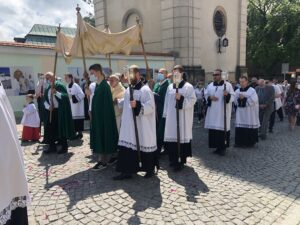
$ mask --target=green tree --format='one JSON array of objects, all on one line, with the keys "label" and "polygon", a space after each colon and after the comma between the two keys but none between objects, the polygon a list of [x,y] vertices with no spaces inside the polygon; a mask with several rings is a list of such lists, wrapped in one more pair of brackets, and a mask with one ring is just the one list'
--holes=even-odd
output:
[{"label": "green tree", "polygon": [[248,17],[247,46],[247,67],[248,65],[250,75],[279,75],[281,72],[281,63],[288,62],[293,67],[300,67],[300,0],[249,0]]}]

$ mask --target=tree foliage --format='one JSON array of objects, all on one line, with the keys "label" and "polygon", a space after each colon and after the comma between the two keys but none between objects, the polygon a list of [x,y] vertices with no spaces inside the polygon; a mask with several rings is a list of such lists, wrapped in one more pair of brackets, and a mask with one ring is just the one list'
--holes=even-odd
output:
[{"label": "tree foliage", "polygon": [[300,0],[249,0],[248,17],[247,46],[247,67],[248,65],[250,75],[277,75],[281,73],[281,63],[289,62],[292,67],[300,67]]}]

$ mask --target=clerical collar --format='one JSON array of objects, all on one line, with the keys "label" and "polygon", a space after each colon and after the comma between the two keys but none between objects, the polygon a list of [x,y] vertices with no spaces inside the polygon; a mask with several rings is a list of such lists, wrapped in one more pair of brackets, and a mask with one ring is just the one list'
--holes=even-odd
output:
[{"label": "clerical collar", "polygon": [[215,86],[222,86],[224,84],[224,80],[222,80],[219,82],[216,81],[212,84]]},{"label": "clerical collar", "polygon": [[244,88],[241,87],[240,89],[240,92],[247,92],[250,87],[251,86],[248,86]]},{"label": "clerical collar", "polygon": [[32,101],[27,104],[29,105],[30,104],[34,104],[34,102]]},{"label": "clerical collar", "polygon": [[[178,89],[179,87],[179,89],[182,88],[184,86],[186,82],[183,80],[179,83]],[[174,83],[173,85],[173,89],[176,89],[176,84]]]},{"label": "clerical collar", "polygon": [[135,90],[139,90],[143,87],[143,83],[140,79],[140,81],[138,81],[138,83],[133,86],[134,91]]},{"label": "clerical collar", "polygon": [[72,82],[67,86],[70,88],[72,88],[73,84],[73,82]]}]

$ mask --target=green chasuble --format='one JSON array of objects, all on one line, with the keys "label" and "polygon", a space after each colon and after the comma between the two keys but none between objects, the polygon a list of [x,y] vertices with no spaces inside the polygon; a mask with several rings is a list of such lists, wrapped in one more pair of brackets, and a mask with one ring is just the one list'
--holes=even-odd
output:
[{"label": "green chasuble", "polygon": [[158,83],[156,83],[154,87],[153,92],[157,94],[156,97],[157,119],[157,127],[156,125],[157,133],[157,139],[159,140],[163,140],[164,138],[165,122],[165,118],[163,118],[163,114],[165,98],[167,90],[169,85],[169,81],[168,80],[164,80],[162,84]]},{"label": "green chasuble", "polygon": [[[71,107],[69,98],[66,87],[59,81],[55,81],[55,87],[56,91],[61,93],[61,99],[54,95],[59,104],[58,111],[58,120],[57,129],[58,127],[57,134],[57,138],[62,138],[71,139],[75,137],[74,124],[72,117]],[[48,87],[44,94],[44,98],[50,105],[50,98],[49,100],[48,94],[51,88],[51,87],[52,86]],[[47,111],[45,115],[45,125],[49,124],[50,111],[46,110]],[[48,134],[46,133],[43,135],[45,136],[45,140],[48,140]]]},{"label": "green chasuble", "polygon": [[91,115],[92,113],[91,128],[91,133],[90,138],[91,136],[90,144],[92,149],[94,153],[103,154],[111,154],[117,152],[118,137],[118,133],[113,103],[111,90],[105,79],[99,84],[97,84],[92,101],[92,110]]}]

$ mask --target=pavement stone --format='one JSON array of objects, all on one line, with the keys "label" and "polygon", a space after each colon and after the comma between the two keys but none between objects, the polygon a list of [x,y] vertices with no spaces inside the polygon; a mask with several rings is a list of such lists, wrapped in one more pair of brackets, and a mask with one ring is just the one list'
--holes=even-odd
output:
[{"label": "pavement stone", "polygon": [[[29,207],[29,215],[30,225],[57,224],[154,224],[235,224],[300,225],[300,156],[299,152],[300,140],[300,127],[293,132],[288,131],[288,126],[286,122],[276,122],[273,134],[268,135],[267,140],[259,142],[257,146],[251,149],[229,148],[226,157],[215,156],[207,146],[207,132],[198,124],[194,123],[193,158],[188,159],[187,167],[180,173],[174,173],[168,166],[168,160],[165,155],[161,159],[162,169],[155,178],[145,180],[140,173],[131,180],[125,181],[113,181],[112,177],[117,174],[113,165],[102,171],[95,172],[91,170],[95,162],[89,147],[89,131],[84,132],[83,141],[70,141],[69,153],[64,155],[51,154],[47,155],[41,153],[45,145],[37,143],[27,143],[23,145],[26,170],[33,204]],[[234,133],[232,129],[231,146],[234,141]],[[19,133],[22,127],[18,126]]]}]

